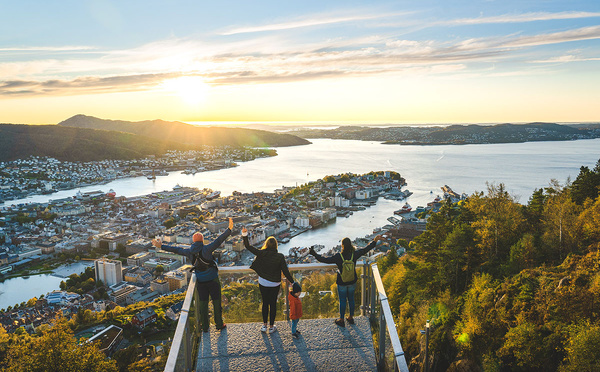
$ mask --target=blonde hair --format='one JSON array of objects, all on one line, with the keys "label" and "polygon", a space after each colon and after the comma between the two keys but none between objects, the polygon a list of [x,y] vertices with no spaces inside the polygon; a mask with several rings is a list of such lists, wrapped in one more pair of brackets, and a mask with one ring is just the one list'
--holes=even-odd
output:
[{"label": "blonde hair", "polygon": [[278,247],[278,244],[276,239],[272,236],[269,236],[265,241],[261,249],[266,250],[273,250],[277,251]]}]

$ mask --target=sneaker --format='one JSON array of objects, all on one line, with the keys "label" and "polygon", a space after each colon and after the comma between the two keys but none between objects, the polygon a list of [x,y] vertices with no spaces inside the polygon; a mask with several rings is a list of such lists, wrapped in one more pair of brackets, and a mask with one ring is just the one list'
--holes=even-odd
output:
[{"label": "sneaker", "polygon": [[269,328],[269,334],[271,334],[277,331],[277,328],[274,324],[273,326]]},{"label": "sneaker", "polygon": [[355,323],[353,318],[349,317],[347,317],[346,320],[347,320],[349,324],[353,325]]},{"label": "sneaker", "polygon": [[296,334],[300,335],[302,333],[298,330],[296,330]]},{"label": "sneaker", "polygon": [[265,325],[263,325],[260,330],[262,333],[266,333],[267,331],[267,326]]},{"label": "sneaker", "polygon": [[226,328],[227,326],[224,322],[223,325],[220,327],[216,327],[217,330],[222,330]]},{"label": "sneaker", "polygon": [[298,339],[300,334],[298,333],[300,332],[295,332],[297,333],[292,333],[292,337],[296,339]]},{"label": "sneaker", "polygon": [[337,319],[333,322],[337,325],[343,327],[345,327],[345,323],[343,319]]}]

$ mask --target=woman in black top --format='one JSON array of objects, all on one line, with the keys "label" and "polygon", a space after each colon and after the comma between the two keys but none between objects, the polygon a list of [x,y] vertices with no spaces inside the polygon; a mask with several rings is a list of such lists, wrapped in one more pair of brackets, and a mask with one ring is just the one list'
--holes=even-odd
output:
[{"label": "woman in black top", "polygon": [[281,274],[283,273],[290,283],[295,283],[287,266],[284,255],[277,251],[277,241],[273,236],[267,238],[261,249],[257,249],[249,244],[247,228],[242,228],[242,234],[244,245],[256,257],[250,268],[254,270],[259,276],[259,287],[262,299],[262,315],[264,325],[260,328],[263,333],[267,331],[267,322],[269,319],[269,333],[273,333],[277,330],[274,324],[276,315],[276,305],[281,283]]},{"label": "woman in black top", "polygon": [[[336,282],[338,291],[340,318],[334,322],[341,327],[345,327],[345,322],[344,320],[346,308],[346,302],[348,302],[349,308],[349,315],[347,319],[350,324],[354,324],[353,316],[355,307],[354,295],[356,287],[357,277],[355,266],[357,260],[375,247],[377,242],[383,238],[379,235],[363,249],[356,250],[352,244],[350,239],[346,237],[342,241],[342,248],[341,253],[337,253],[329,257],[324,257],[315,252],[311,246],[309,253],[315,257],[317,261],[324,263],[335,263],[338,267],[337,279]],[[354,264],[354,272],[351,280],[344,281],[342,278],[343,267],[344,261],[352,261]]]}]

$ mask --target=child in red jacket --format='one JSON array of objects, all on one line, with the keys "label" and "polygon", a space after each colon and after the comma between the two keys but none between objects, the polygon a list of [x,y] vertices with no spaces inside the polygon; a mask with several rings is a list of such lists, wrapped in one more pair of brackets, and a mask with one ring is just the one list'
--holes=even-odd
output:
[{"label": "child in red jacket", "polygon": [[301,292],[301,288],[300,283],[294,282],[292,286],[288,295],[289,304],[290,308],[290,318],[292,321],[291,331],[294,338],[299,338],[300,332],[297,327],[299,320],[302,316],[302,305],[299,296]]}]

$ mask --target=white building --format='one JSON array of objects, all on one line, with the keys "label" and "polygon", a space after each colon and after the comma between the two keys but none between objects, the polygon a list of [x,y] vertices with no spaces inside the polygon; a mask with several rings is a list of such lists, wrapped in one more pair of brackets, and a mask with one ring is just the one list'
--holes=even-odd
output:
[{"label": "white building", "polygon": [[81,296],[78,294],[70,292],[56,290],[49,293],[45,297],[47,304],[52,305],[56,304],[66,306],[71,302],[80,298]]},{"label": "white building", "polygon": [[298,227],[299,228],[308,228],[309,224],[309,217],[307,216],[300,215],[295,219],[294,226]]},{"label": "white building", "polygon": [[110,286],[121,283],[123,281],[122,268],[122,262],[115,260],[102,259],[94,261],[96,281],[101,280],[105,285]]},{"label": "white building", "polygon": [[372,191],[373,190],[367,189],[362,189],[364,190],[360,190],[356,191],[356,199],[368,199],[372,197],[373,196]]},{"label": "white building", "polygon": [[350,201],[347,199],[341,196],[336,196],[335,199],[334,205],[337,207],[348,208],[350,205]]}]

